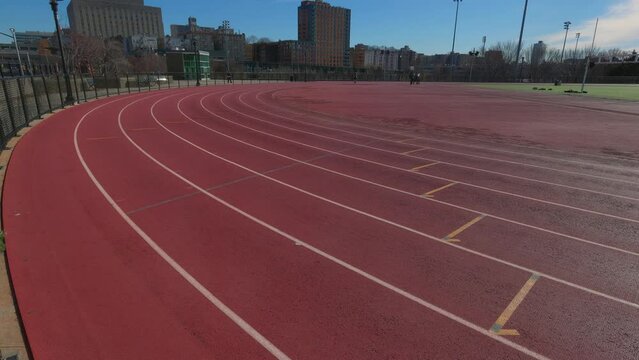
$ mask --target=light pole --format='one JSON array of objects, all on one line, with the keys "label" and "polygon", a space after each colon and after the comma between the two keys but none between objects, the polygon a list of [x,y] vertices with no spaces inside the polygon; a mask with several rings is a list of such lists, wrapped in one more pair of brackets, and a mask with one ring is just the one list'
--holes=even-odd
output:
[{"label": "light pole", "polygon": [[566,30],[564,43],[563,46],[562,50],[560,63],[563,63],[565,48],[566,43],[567,39],[568,31],[570,27],[571,23],[570,21],[566,21],[565,23],[564,21],[564,29]]},{"label": "light pole", "polygon": [[197,46],[197,41],[192,36],[192,44],[194,48],[195,55],[196,75],[196,86],[200,86],[200,63],[199,52]]},{"label": "light pole", "polygon": [[575,60],[577,59],[577,55],[578,45],[581,33],[577,32],[576,35],[576,42],[574,54],[573,57],[574,55]]},{"label": "light pole", "polygon": [[1,32],[0,33],[1,34],[8,37],[13,39],[18,59],[19,63],[19,67],[20,73],[23,77],[24,74],[24,71],[23,71],[21,59],[18,44],[15,33],[16,33],[15,29],[14,28],[10,28],[11,35]]},{"label": "light pole", "polygon": [[480,53],[479,51],[475,51],[475,49],[472,50],[474,51],[470,51],[469,54],[470,55],[472,59],[470,71],[469,78],[469,82],[472,82],[472,76],[474,63],[476,58],[479,54]]},{"label": "light pole", "polygon": [[521,28],[520,32],[518,45],[516,59],[515,59],[517,64],[519,62],[519,58],[522,46],[522,41],[525,24],[526,16],[527,14],[528,0],[525,0],[525,2],[522,20]]},{"label": "light pole", "polygon": [[58,17],[58,5],[57,0],[50,0],[50,3],[54,18],[58,43],[62,62],[63,70],[66,86],[66,90],[67,92],[65,102],[66,105],[71,105],[75,102],[71,88],[71,84],[68,71],[63,48]]},{"label": "light pole", "polygon": [[451,63],[450,61],[451,69],[451,82],[452,80],[453,73],[452,68],[454,64],[454,55],[455,51],[456,33],[458,20],[459,6],[459,5],[462,0],[454,0],[452,1],[456,3],[456,12],[454,25],[454,29],[452,45],[451,56]]}]

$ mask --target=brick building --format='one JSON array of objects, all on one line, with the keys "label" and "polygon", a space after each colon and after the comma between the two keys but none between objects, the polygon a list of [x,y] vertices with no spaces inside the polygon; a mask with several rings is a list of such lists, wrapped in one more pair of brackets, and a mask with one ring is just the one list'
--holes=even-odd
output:
[{"label": "brick building", "polygon": [[299,59],[303,58],[308,65],[334,67],[350,67],[350,40],[351,10],[339,7],[334,7],[322,0],[308,1],[302,1],[298,9],[298,50],[305,51],[304,56],[295,56]]}]

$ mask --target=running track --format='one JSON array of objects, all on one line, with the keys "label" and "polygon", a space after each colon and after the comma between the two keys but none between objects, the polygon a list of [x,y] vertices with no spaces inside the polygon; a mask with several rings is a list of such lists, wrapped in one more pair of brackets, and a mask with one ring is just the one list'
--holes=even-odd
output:
[{"label": "running track", "polygon": [[638,116],[607,103],[584,106],[577,100],[559,103],[550,97],[512,97],[502,93],[443,85],[367,84],[326,83],[215,87],[143,93],[100,100],[59,112],[27,134],[13,153],[4,190],[3,209],[11,273],[29,343],[36,359],[263,359],[480,358],[635,359],[639,357],[639,204],[637,128]]}]

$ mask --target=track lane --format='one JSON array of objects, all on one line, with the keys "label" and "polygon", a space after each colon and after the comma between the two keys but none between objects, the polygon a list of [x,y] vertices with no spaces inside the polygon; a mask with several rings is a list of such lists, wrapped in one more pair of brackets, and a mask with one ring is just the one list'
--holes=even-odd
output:
[{"label": "track lane", "polygon": [[[623,180],[580,173],[568,172],[568,179],[554,176],[544,180],[543,172],[540,180],[540,168],[529,169],[523,168],[514,169],[518,174],[509,173],[508,165],[522,165],[518,162],[502,160],[505,164],[500,164],[496,169],[493,164],[493,170],[478,167],[476,159],[465,159],[459,156],[424,156],[429,152],[438,150],[431,147],[417,153],[404,154],[408,151],[419,150],[420,147],[413,146],[401,141],[391,141],[373,136],[359,135],[359,139],[342,138],[343,134],[358,136],[356,132],[341,129],[335,126],[330,127],[302,121],[268,111],[259,109],[247,103],[243,98],[246,93],[241,93],[236,100],[236,110],[241,107],[244,113],[267,115],[269,118],[278,119],[278,125],[291,129],[305,131],[312,128],[313,130],[306,132],[335,139],[354,142],[366,148],[376,151],[380,151],[412,159],[415,163],[420,162],[437,162],[446,167],[472,171],[480,175],[509,178],[535,184],[541,184],[562,189],[567,189],[639,202],[639,193],[637,189],[637,180]],[[587,176],[592,176],[597,182],[591,185],[587,183],[584,187],[580,187],[574,183],[584,182],[584,177],[588,180]],[[620,190],[619,194],[610,192],[611,187],[614,182],[621,182],[615,186]],[[361,144],[362,138],[369,140],[377,140],[373,145]],[[490,162],[496,160],[484,158]],[[302,128],[297,124],[307,125]],[[632,174],[634,178],[639,174]],[[594,185],[594,189],[587,188]],[[247,112],[247,108],[252,111]]]},{"label": "track lane", "polygon": [[[564,303],[564,307],[560,311],[555,308],[550,308],[546,307],[542,312],[546,310],[551,313],[550,317],[554,319],[560,318],[560,320],[552,323],[558,326],[556,328],[560,328],[559,324],[570,323],[569,319],[577,317],[581,310],[587,308],[587,306],[580,308],[566,308]],[[636,315],[636,309],[625,308],[620,304],[616,304],[612,307],[620,314],[614,316],[620,316],[620,319],[626,319],[635,315]],[[576,346],[573,350],[574,352],[578,352],[582,349],[592,350],[591,343],[589,342],[582,344],[578,341],[573,341],[574,344],[570,346]],[[589,294],[586,298],[587,298],[589,304],[596,307],[601,306],[601,300],[598,300]],[[269,209],[264,211],[264,216],[274,216],[281,213],[281,211],[271,211],[270,206]],[[246,203],[247,206],[259,206],[254,204],[260,200],[257,198]],[[622,332],[629,329],[631,327],[632,323],[625,322],[624,326],[625,330],[619,330]],[[243,194],[250,191],[250,189],[256,187],[248,185],[241,193]],[[558,300],[566,296],[564,294],[554,294]],[[280,202],[273,200],[266,202],[269,204],[276,204]],[[552,337],[552,331],[545,330],[545,334]],[[219,139],[210,139],[211,143],[219,143]],[[243,201],[243,196],[238,195],[237,197],[239,201]],[[561,344],[556,341],[551,342],[557,346]],[[624,349],[624,354],[627,355],[628,348]],[[186,131],[182,128],[174,131]],[[268,191],[267,194],[275,193],[273,191]],[[564,329],[555,331],[568,331],[565,328]],[[285,197],[288,199],[292,196],[289,195]],[[539,330],[540,329],[535,329],[532,333]],[[620,321],[619,324],[624,323],[624,321]],[[615,336],[619,337],[618,332]],[[296,167],[295,169],[300,169]]]},{"label": "track lane", "polygon": [[[121,97],[116,100],[101,100],[77,106],[54,115],[28,133],[14,151],[6,181],[3,203],[4,224],[7,235],[8,258],[19,307],[33,356],[38,359],[80,358],[85,359],[132,357],[138,359],[154,359],[166,357],[204,358],[224,355],[214,346],[210,349],[202,345],[207,340],[214,344],[225,344],[226,349],[246,358],[264,357],[264,351],[247,341],[224,317],[212,311],[209,304],[197,294],[155,255],[119,217],[105,201],[86,175],[77,159],[72,140],[73,128],[82,116],[100,107],[89,116],[108,116],[118,111],[124,102],[148,96],[144,94]],[[198,312],[209,316],[199,316]]]},{"label": "track lane", "polygon": [[[149,136],[145,135],[147,134],[141,133],[131,133],[130,136],[136,140],[131,140],[135,142],[139,141],[143,143],[155,152],[156,151],[161,151],[159,152],[165,151],[166,147],[165,146],[161,146],[159,147],[155,146],[156,142],[154,141],[156,136],[157,135]],[[503,340],[503,339],[493,336],[491,337],[495,340],[501,341],[503,343],[507,343],[509,342]],[[370,284],[385,284],[384,282],[379,280],[375,280],[374,282],[370,282]],[[132,119],[126,119],[129,121],[138,121],[142,119],[140,117],[132,118]],[[221,190],[224,190],[238,186],[238,184],[237,184],[226,187]],[[193,166],[196,168],[200,168],[205,165],[201,164],[194,164]],[[253,182],[255,180],[248,180],[248,181],[240,183],[242,185]],[[238,196],[246,198],[246,193],[242,192],[238,195]],[[323,315],[324,320],[325,319],[329,319],[332,317],[329,315]],[[488,330],[481,330],[481,332],[485,335],[489,335],[487,331]],[[360,338],[361,337],[366,338],[369,336],[363,336],[360,334],[356,337]],[[317,307],[310,306],[312,307],[311,308],[315,309],[315,311],[320,311]],[[314,339],[314,342],[322,341],[322,339]],[[395,292],[401,292],[401,290],[397,289],[396,289],[392,291]],[[276,324],[279,322],[275,321],[277,322],[267,322],[270,324]],[[189,155],[185,156],[186,159],[192,159]],[[332,262],[339,262],[338,260],[333,258]],[[293,314],[297,316],[304,316],[304,314]],[[136,216],[141,216],[145,213],[143,212],[139,214],[141,215],[136,214]],[[422,337],[420,335],[419,341],[424,341]],[[156,211],[161,208],[155,208],[155,209],[151,211]],[[353,282],[350,277],[346,280]],[[170,125],[172,126],[176,126],[180,127],[183,125]],[[346,278],[343,276],[339,276],[336,278]],[[350,268],[351,271],[357,270],[354,268]],[[409,299],[413,301],[419,300],[420,299]],[[192,186],[196,187],[197,186],[193,182]],[[296,273],[305,273],[302,271],[300,272],[296,271]],[[306,248],[309,248],[309,245],[305,245]],[[425,306],[429,304],[425,303],[422,305]],[[300,244],[304,244],[303,242],[299,241]],[[292,295],[288,294],[287,294],[289,298]],[[200,187],[201,191],[206,192],[201,188]],[[155,154],[151,157],[155,158]],[[169,206],[173,204],[176,204],[172,202]],[[292,296],[293,298],[297,298],[296,296]],[[329,310],[324,310],[322,309],[321,311],[327,311]],[[163,114],[165,114],[165,111],[162,111]],[[141,147],[140,149],[138,150],[143,151]],[[161,164],[161,161],[156,164]],[[264,301],[269,300],[267,299],[263,299]],[[164,169],[168,171],[170,169]],[[177,173],[173,174],[177,176]],[[207,182],[203,180],[199,180],[205,182]],[[208,196],[212,198],[214,197],[212,196]],[[244,228],[241,225],[240,228]],[[292,248],[295,249],[294,245]],[[314,252],[317,253],[317,250]],[[444,335],[447,336],[451,336],[449,335]],[[334,270],[334,266],[333,264],[333,268]],[[289,315],[289,316],[293,316],[293,315]],[[477,332],[477,328],[475,328],[476,330]],[[310,301],[309,299],[306,300]],[[407,336],[407,333],[406,335],[403,336]],[[234,228],[236,228],[235,225]],[[331,258],[330,255],[329,258]],[[281,258],[280,261],[282,260]],[[353,286],[355,285],[350,285]],[[448,316],[450,315],[445,315]]]},{"label": "track lane", "polygon": [[[630,247],[630,251],[636,251],[637,244],[627,237],[628,232],[636,232],[636,225],[639,221],[631,219],[573,207],[543,200],[535,199],[520,195],[514,197],[532,201],[531,207],[539,207],[533,203],[541,203],[551,214],[555,211],[554,206],[559,206],[562,213],[575,218],[581,218],[576,213],[571,216],[571,210],[583,212],[592,217],[603,216],[610,218],[622,224],[620,229],[610,225],[606,233],[599,235],[595,240],[600,243],[611,245],[615,247]],[[351,150],[347,154],[343,153],[338,154],[331,150],[335,143],[332,137],[328,143],[318,146],[314,145],[317,139],[311,143],[294,140],[301,144],[305,144],[311,147],[334,153],[340,157],[387,168],[401,172],[413,174],[414,172],[410,171],[411,163],[405,162],[397,166],[388,164],[397,161],[392,155],[382,153],[372,157],[367,151],[360,149]],[[512,202],[508,212],[502,212],[494,215],[503,218],[508,218],[521,223],[527,223],[532,226],[542,228],[550,222],[538,221],[533,216],[531,224],[531,217],[521,210],[514,199],[508,199],[515,194],[489,189],[492,192],[500,195],[503,200]],[[574,226],[570,229],[580,234],[584,233],[583,225],[589,225],[588,234],[597,233],[597,228],[584,222],[578,226]],[[250,126],[258,129],[262,128],[259,124],[251,123],[250,120],[266,121],[251,115],[246,115],[248,120],[242,120],[242,124],[249,122]],[[565,224],[547,230],[576,237],[580,235],[566,233]],[[445,180],[445,178],[430,176],[419,172],[416,176],[428,177]],[[577,221],[569,221],[568,225],[579,223]],[[272,129],[267,127],[266,132],[274,133]],[[491,213],[490,211],[483,209],[477,211]],[[465,207],[473,208],[472,204]],[[291,139],[291,135],[284,138]],[[512,213],[513,208],[516,212]],[[626,221],[631,223],[629,226]],[[387,158],[385,160],[379,158]]]},{"label": "track lane", "polygon": [[[607,163],[580,161],[546,156],[471,145],[438,139],[426,138],[420,133],[397,132],[386,129],[371,128],[372,124],[361,124],[357,119],[306,109],[290,109],[288,105],[276,99],[272,95],[282,90],[276,90],[268,92],[252,92],[253,96],[244,99],[263,112],[280,115],[283,119],[288,119],[314,127],[340,131],[376,139],[396,149],[406,151],[418,149],[423,147],[435,152],[452,154],[471,158],[487,160],[491,162],[499,162],[519,166],[518,174],[527,167],[567,174],[573,174],[583,178],[591,176],[596,179],[626,182],[634,183],[633,177],[637,174],[629,174],[629,169],[636,165],[638,160],[621,159],[609,156],[600,158]],[[464,147],[489,153],[481,154],[464,152],[459,149]],[[555,151],[554,149],[528,148],[526,149],[538,151]],[[560,151],[558,152],[573,157],[579,154]],[[518,161],[517,157],[522,157],[534,162],[526,162]],[[624,166],[611,165],[610,161],[621,162]],[[546,166],[549,161],[557,163],[552,167]],[[442,144],[455,147],[451,149],[442,148]],[[611,172],[619,176],[611,179]],[[270,97],[260,96],[269,93]],[[501,157],[493,153],[502,153]],[[434,147],[433,143],[441,144]],[[265,105],[271,109],[264,109]],[[510,154],[508,157],[502,154]],[[535,163],[532,159],[537,159]]]},{"label": "track lane", "polygon": [[[506,249],[511,247],[483,247],[482,253],[493,254],[499,254],[499,258],[508,259],[512,262],[529,264],[531,268],[538,268],[542,264],[545,269],[552,269],[551,273],[560,274],[578,283],[582,283],[586,277],[586,283],[600,289],[620,295],[624,298],[634,299],[632,292],[636,285],[632,278],[627,282],[621,282],[611,286],[608,276],[617,277],[615,270],[634,275],[636,259],[632,254],[620,255],[613,252],[603,253],[599,250],[584,245],[573,247],[574,251],[567,251],[561,247],[557,247],[553,242],[562,239],[555,236],[544,236],[538,232],[527,232],[512,226],[508,227],[498,223],[492,222],[489,230],[483,234],[499,233],[507,240],[510,236],[519,240],[518,245],[522,252],[520,256]],[[302,187],[305,187],[329,197],[335,196],[322,187],[322,183],[341,184],[340,188],[345,187],[349,188],[345,197],[346,201],[361,189],[361,184],[344,182],[333,177],[326,178],[326,174],[309,173],[298,177],[293,176],[288,179],[293,183],[299,183],[299,179],[304,179]],[[333,171],[316,165],[321,159],[311,163],[307,161],[297,160],[307,166],[346,178],[356,180],[361,183],[375,185],[375,183],[343,173]],[[218,134],[253,147],[255,143],[259,143],[259,136],[247,139],[250,143],[231,137],[227,134],[217,132],[220,126],[226,127],[217,122],[216,129],[211,128],[209,124],[197,122],[202,127]],[[377,184],[377,187],[414,198],[423,199],[414,194],[400,191],[393,188],[386,188]],[[573,265],[575,261],[585,262],[585,273],[576,272]],[[389,201],[380,201],[377,209],[389,206]],[[535,246],[540,240],[545,242],[548,246],[544,247]],[[603,266],[607,262],[601,260],[603,255],[613,266]],[[361,203],[365,208],[370,205],[371,200]],[[403,221],[393,214],[391,218],[401,223]],[[268,149],[266,152],[275,155],[284,156]],[[536,249],[534,256],[531,256],[529,249]],[[197,112],[193,112],[191,119],[199,116]],[[243,136],[239,130],[234,136]],[[271,176],[279,177],[281,173],[276,173]],[[297,167],[298,171],[303,171],[304,167]],[[540,262],[530,261],[533,257]],[[368,193],[364,192],[362,198],[366,197]],[[403,204],[405,200],[395,202]],[[473,242],[468,247],[473,249]],[[564,253],[568,255],[557,256]],[[543,257],[545,253],[549,258]],[[374,192],[379,195],[379,190]]]}]

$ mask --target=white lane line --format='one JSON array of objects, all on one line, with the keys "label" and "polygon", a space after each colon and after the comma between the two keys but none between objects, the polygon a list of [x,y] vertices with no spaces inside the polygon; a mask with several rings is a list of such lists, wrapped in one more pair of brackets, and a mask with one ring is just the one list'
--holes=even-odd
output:
[{"label": "white lane line", "polygon": [[[543,159],[576,164],[586,166],[594,166],[618,169],[617,167],[592,162],[568,160],[537,154],[524,153],[502,149],[467,144],[421,136],[415,140],[431,141],[456,146],[506,153],[521,156],[535,157]],[[315,111],[310,111],[306,113],[298,112],[284,106],[268,104],[260,99],[261,95],[269,94],[272,101],[277,102],[275,94],[288,89],[284,88],[256,93],[256,99],[263,104],[273,108],[282,109],[292,114],[305,117],[311,117],[326,122],[335,123],[336,115]],[[581,154],[563,150],[538,148],[524,145],[514,144],[507,144],[507,145],[531,150],[552,152],[574,156],[586,156],[611,161],[611,160],[637,162],[638,160],[629,158],[592,154]],[[413,133],[409,134],[397,131],[391,131],[377,128],[372,130],[378,132],[405,137],[416,136]],[[352,122],[358,122],[351,119],[345,119],[350,121],[351,126],[362,129],[371,130],[370,127],[354,124]],[[487,140],[477,139],[472,140],[489,144],[493,146],[496,144]],[[324,116],[324,118],[316,115]]]},{"label": "white lane line", "polygon": [[[639,223],[639,220],[624,217],[620,216],[568,205],[522,195],[465,182],[452,179],[424,173],[417,173],[413,172],[409,169],[400,168],[395,166],[385,164],[370,160],[344,154],[339,155],[343,157],[347,157],[402,171],[416,174],[422,176],[450,182],[456,182],[459,184],[487,191],[537,202],[592,214],[635,223]],[[224,98],[230,94],[226,94],[220,100],[223,106],[234,112],[255,120],[293,131],[303,133],[322,138],[355,146],[369,148],[375,150],[387,151],[366,145],[359,144],[322,135],[306,131],[292,128],[282,125],[264,120],[231,108],[224,102]],[[325,148],[324,151],[331,151]]]},{"label": "white lane line", "polygon": [[[401,156],[413,158],[417,160],[435,161],[455,167],[507,177],[554,186],[614,197],[635,201],[639,201],[639,198],[615,194],[573,186],[505,173],[464,165],[452,162],[443,161],[425,157],[413,155],[412,152],[418,151],[422,148],[407,152],[401,153],[371,146],[364,146],[369,148]],[[424,149],[426,149],[494,161],[545,169],[556,171],[565,172],[574,175],[594,177],[606,180],[628,183],[639,186],[639,182],[635,182],[624,180],[614,179],[576,172],[572,172],[535,165],[500,159],[486,157],[430,147]],[[237,99],[244,105],[259,112],[288,120],[305,125],[340,132],[346,133],[390,143],[402,144],[401,142],[358,133],[301,121],[256,108],[245,102],[242,98],[245,93]]]},{"label": "white lane line", "polygon": [[[558,169],[545,166],[526,163],[465,153],[442,149],[433,147],[428,148],[432,150],[488,160],[507,163],[559,172],[575,175],[625,183],[636,185],[638,183],[628,180],[619,179],[567,170]],[[364,137],[372,138],[381,141],[405,145],[407,143],[387,138],[382,138],[371,135],[367,135],[338,128],[326,126],[299,120],[262,110],[252,107],[240,99],[243,104],[258,111],[309,126],[347,133]],[[451,162],[448,165],[467,168],[479,171],[487,172],[504,176],[515,176],[508,174],[466,166]],[[594,166],[607,166],[605,165],[590,163],[585,163],[581,165]],[[325,123],[329,122],[336,125],[345,125],[343,124],[337,124],[333,121],[319,119]],[[378,149],[399,155],[406,155],[394,151]],[[265,105],[275,107],[267,104],[256,96],[256,100]],[[371,129],[356,125],[351,126],[369,130]],[[524,178],[532,181],[536,179]],[[420,146],[422,145],[410,144],[414,146]],[[426,160],[432,160],[427,158],[422,158]],[[330,114],[324,114],[326,117]],[[417,138],[412,140],[421,140]]]},{"label": "white lane line", "polygon": [[[172,134],[179,139],[204,153],[266,179],[304,194],[350,211],[420,236],[458,249],[511,267],[531,273],[537,273],[542,275],[546,278],[567,286],[623,304],[634,308],[639,309],[639,304],[634,303],[623,299],[564,280],[540,271],[522,266],[499,258],[476,251],[453,243],[448,242],[442,239],[386,219],[329,199],[260,173],[256,171],[211,152],[181,136],[162,125],[155,117],[153,111],[154,105],[151,109],[151,114],[159,125],[164,127],[166,131]],[[196,124],[205,127],[186,115],[181,113]]]},{"label": "white lane line", "polygon": [[[343,173],[308,162],[303,161],[263,148],[259,147],[215,130],[197,121],[191,120],[196,124],[208,130],[247,145],[257,148],[261,150],[293,161],[297,161],[318,169],[331,173],[379,187],[406,195],[435,202],[447,206],[485,216],[498,220],[544,232],[591,245],[634,256],[639,256],[639,253],[632,251],[592,241],[528,224],[505,218],[481,211],[457,205],[432,198],[426,198],[420,195],[374,182],[361,178]],[[211,95],[208,95],[200,100],[200,106],[206,111],[212,115],[224,121],[257,133],[309,148],[334,154],[338,153],[320,148],[297,141],[285,138],[253,128],[243,124],[238,123],[212,112],[203,104],[203,99]],[[194,95],[189,95],[178,102],[178,110],[186,117],[190,119],[181,109],[180,105],[183,100]]]},{"label": "white lane line", "polygon": [[[357,274],[418,304],[490,338],[536,359],[548,359],[548,358],[525,347],[503,338],[461,317],[447,311],[387,282],[321,250],[293,236],[274,226],[267,223],[231,204],[200,187],[196,184],[176,172],[155,158],[147,152],[125,133],[120,116],[118,120],[122,132],[132,145],[136,147],[141,153],[168,172],[205,195],[230,209],[296,244]],[[209,152],[172,131],[163,125],[155,115],[154,110],[155,106],[160,102],[170,97],[166,97],[157,101],[151,107],[151,114],[156,123],[163,127],[167,132],[198,149],[213,156],[259,176],[269,179],[269,177],[219,156]]]},{"label": "white lane line", "polygon": [[[76,126],[74,132],[74,143],[77,155],[85,171],[97,188],[113,208],[132,229],[165,261],[181,276],[201,294],[230,319],[250,336],[278,359],[289,359],[289,357],[282,352],[250,325],[215,296],[168,254],[149,236],[125,213],[107,192],[102,185],[97,179],[87,164],[79,148],[78,139],[78,130],[88,115],[94,111],[113,102],[110,102],[94,108],[83,116]],[[136,100],[127,104],[120,112],[118,116],[118,121],[121,131],[130,142],[131,140],[122,127],[120,120],[123,111],[132,105],[146,99],[158,95],[154,94],[151,96]]]}]

